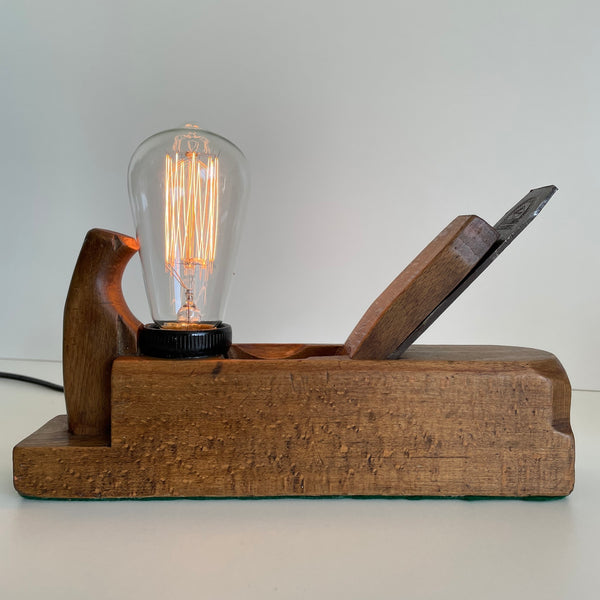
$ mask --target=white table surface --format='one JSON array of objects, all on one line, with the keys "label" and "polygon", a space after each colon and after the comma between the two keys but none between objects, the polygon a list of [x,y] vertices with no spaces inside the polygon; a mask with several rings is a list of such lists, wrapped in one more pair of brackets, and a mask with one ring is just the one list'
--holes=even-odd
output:
[{"label": "white table surface", "polygon": [[[0,598],[8,600],[27,598],[93,599],[142,598],[237,598],[384,598],[571,599],[600,599],[600,392],[573,392],[572,423],[576,439],[576,484],[573,494],[565,499],[540,502],[517,500],[370,500],[342,499],[110,501],[46,501],[23,499],[13,490],[11,447],[57,414],[65,414],[63,395],[33,385],[0,379]],[[61,382],[60,363],[0,360],[0,368]]]}]

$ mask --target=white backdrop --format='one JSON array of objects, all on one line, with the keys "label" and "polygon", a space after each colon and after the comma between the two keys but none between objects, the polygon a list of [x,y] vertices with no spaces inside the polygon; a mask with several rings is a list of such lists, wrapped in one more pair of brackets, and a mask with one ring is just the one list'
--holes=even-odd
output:
[{"label": "white backdrop", "polygon": [[[89,228],[102,227],[132,234],[126,184],[127,161],[139,142],[152,133],[193,120],[239,144],[248,158],[254,184],[227,315],[237,341],[342,342],[378,292],[457,214],[476,214],[493,223],[531,188],[555,183],[560,190],[532,225],[421,340],[431,343],[521,344],[550,350],[560,357],[576,388],[600,389],[598,299],[600,266],[597,240],[600,140],[600,4],[594,0],[410,1],[221,1],[5,1],[0,2],[2,230],[0,241],[2,279],[0,357],[60,359],[62,306],[81,241]],[[143,320],[150,320],[137,259],[126,274],[125,292],[132,309]]]}]

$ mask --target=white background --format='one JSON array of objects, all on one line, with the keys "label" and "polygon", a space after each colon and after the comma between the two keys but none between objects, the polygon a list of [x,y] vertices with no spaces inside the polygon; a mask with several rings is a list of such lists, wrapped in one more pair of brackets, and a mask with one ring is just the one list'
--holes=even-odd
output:
[{"label": "white background", "polygon": [[[125,175],[131,152],[149,134],[193,120],[240,145],[249,160],[254,185],[226,320],[233,324],[235,341],[343,342],[371,301],[443,227],[458,214],[476,214],[493,223],[531,188],[555,183],[560,190],[532,225],[421,340],[431,343],[482,343],[534,346],[556,353],[578,389],[600,389],[598,300],[600,267],[597,247],[600,137],[600,4],[592,0],[413,1],[208,1],[0,1],[1,112],[0,121],[2,329],[1,357],[60,359],[62,304],[85,231],[98,226],[132,234]],[[133,310],[143,320],[150,320],[137,259],[126,275],[125,294]]]}]

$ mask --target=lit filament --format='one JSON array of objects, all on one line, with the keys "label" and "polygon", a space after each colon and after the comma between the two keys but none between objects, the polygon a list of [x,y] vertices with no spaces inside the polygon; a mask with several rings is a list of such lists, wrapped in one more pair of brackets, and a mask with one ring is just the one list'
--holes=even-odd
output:
[{"label": "lit filament", "polygon": [[[208,274],[212,273],[217,239],[218,217],[218,157],[208,157],[206,164],[200,160],[196,152],[189,152],[181,159],[177,153],[173,159],[167,154],[165,158],[165,267],[187,291],[190,287],[184,277],[186,271],[194,270],[197,265]],[[178,273],[182,266],[185,273]]]}]

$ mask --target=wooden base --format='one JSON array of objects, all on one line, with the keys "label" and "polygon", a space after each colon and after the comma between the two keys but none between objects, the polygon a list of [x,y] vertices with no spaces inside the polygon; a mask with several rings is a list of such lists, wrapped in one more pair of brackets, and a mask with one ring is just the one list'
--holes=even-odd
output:
[{"label": "wooden base", "polygon": [[[304,358],[166,360],[143,357],[120,357],[112,365],[111,437],[68,434],[66,416],[58,416],[14,448],[14,484],[21,495],[43,498],[271,497],[278,496],[562,496],[570,494],[574,483],[574,439],[569,425],[570,387],[566,374],[555,356],[538,350],[491,346],[413,346],[400,361],[364,361],[336,355],[336,346],[325,356],[324,346],[315,346],[316,356]],[[262,355],[290,355],[289,346],[265,346]],[[261,345],[237,348],[240,355],[261,355]]]}]

